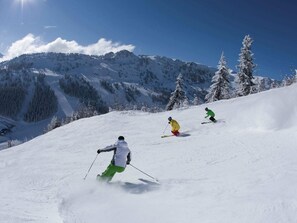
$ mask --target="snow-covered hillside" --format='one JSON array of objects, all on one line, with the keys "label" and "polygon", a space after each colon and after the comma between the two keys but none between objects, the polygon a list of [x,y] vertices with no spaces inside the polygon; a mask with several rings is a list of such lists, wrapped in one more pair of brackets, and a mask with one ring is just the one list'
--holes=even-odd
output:
[{"label": "snow-covered hillside", "polygon": [[[7,141],[16,140],[25,141],[43,133],[54,116],[61,120],[69,119],[74,114],[81,111],[86,107],[90,107],[100,113],[107,113],[109,107],[116,110],[131,109],[160,111],[164,109],[169,100],[171,92],[175,91],[177,74],[183,74],[183,87],[190,104],[195,97],[202,104],[216,69],[192,62],[186,62],[159,56],[136,55],[126,50],[115,53],[111,53],[101,56],[92,56],[80,54],[42,53],[23,55],[8,61],[0,62],[0,85],[1,89],[0,96],[0,115],[13,119],[15,123],[9,134],[0,137],[0,145],[2,141],[7,147]],[[270,89],[273,84],[277,86],[279,82],[269,78],[255,77],[255,88],[260,91]],[[234,88],[234,73],[230,80]],[[33,130],[27,131],[28,127]],[[42,93],[42,89],[47,92]]]},{"label": "snow-covered hillside", "polygon": [[[24,141],[43,133],[54,116],[61,120],[68,119],[76,113],[80,113],[86,107],[90,108],[100,114],[108,112],[108,107],[116,110],[133,109],[147,109],[160,110],[164,109],[175,86],[176,78],[179,73],[184,73],[184,88],[190,101],[196,96],[202,101],[210,84],[211,78],[216,69],[206,66],[191,62],[186,62],[158,56],[138,56],[126,50],[116,53],[111,53],[101,56],[92,56],[80,54],[42,53],[23,55],[8,61],[0,62],[0,105],[0,115],[14,119],[16,127],[12,129],[11,134],[1,137],[0,141],[5,143],[10,140],[19,140]],[[18,130],[26,128],[36,129],[36,131],[26,131],[30,134],[23,134],[24,132]]]},{"label": "snow-covered hillside", "polygon": [[[153,114],[137,112],[112,112],[105,115],[80,120],[61,127],[21,145],[0,152],[0,207],[0,222],[7,223],[31,222],[54,223],[92,222],[170,223],[174,222],[179,223],[200,222],[207,223],[295,223],[297,219],[297,203],[296,199],[297,169],[296,133],[297,129],[297,84],[288,87],[267,91],[254,95],[206,105],[216,112],[218,123],[201,125],[205,115],[205,105],[192,107],[188,109]],[[157,186],[143,183],[137,178],[149,178],[130,166],[122,173],[115,176],[111,184],[100,183],[95,180],[97,174],[102,172],[111,161],[112,153],[100,153],[85,181],[83,179],[96,155],[97,149],[114,143],[119,135],[124,135],[132,151],[132,165],[159,179],[161,185]],[[187,137],[160,138],[166,126],[168,115],[179,121],[182,131],[191,135]],[[133,184],[123,184],[128,181]],[[166,134],[170,133],[167,127]]]},{"label": "snow-covered hillside", "polygon": [[[111,53],[101,56],[91,56],[80,54],[44,53],[25,55],[0,63],[0,70],[8,69],[10,73],[16,73],[20,76],[24,76],[33,73],[34,75],[51,73],[56,75],[51,77],[51,82],[57,82],[66,75],[81,77],[92,85],[98,92],[108,106],[114,107],[114,103],[125,107],[128,104],[141,106],[146,105],[150,107],[158,105],[164,108],[171,93],[174,90],[176,78],[179,73],[183,73],[185,79],[188,96],[191,100],[196,93],[202,100],[205,95],[205,90],[209,87],[211,79],[216,69],[203,65],[191,62],[185,62],[164,57],[156,56],[138,56],[128,51],[124,50],[117,53]],[[2,74],[0,77],[6,75]]]}]

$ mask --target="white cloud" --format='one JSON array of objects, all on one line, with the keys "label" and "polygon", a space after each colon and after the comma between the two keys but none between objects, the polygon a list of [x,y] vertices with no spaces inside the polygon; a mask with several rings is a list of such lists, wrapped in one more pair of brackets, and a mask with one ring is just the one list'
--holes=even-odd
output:
[{"label": "white cloud", "polygon": [[85,46],[80,45],[75,41],[71,41],[65,40],[60,37],[53,41],[48,43],[44,43],[41,38],[32,34],[28,34],[23,38],[11,44],[6,53],[4,57],[0,59],[0,61],[7,60],[14,58],[23,54],[39,53],[44,52],[69,53],[78,53],[90,55],[102,55],[111,52],[117,52],[123,50],[127,50],[132,52],[135,48],[135,46],[130,44],[129,45],[125,45],[115,42],[110,41],[112,40],[107,40],[103,38],[99,39],[97,43],[92,44]]}]

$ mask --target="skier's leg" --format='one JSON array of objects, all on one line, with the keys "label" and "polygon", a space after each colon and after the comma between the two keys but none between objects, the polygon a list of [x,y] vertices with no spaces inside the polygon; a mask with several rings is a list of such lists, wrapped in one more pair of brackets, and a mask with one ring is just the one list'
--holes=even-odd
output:
[{"label": "skier's leg", "polygon": [[101,175],[99,179],[100,180],[110,181],[113,177],[117,171],[116,170],[115,166],[112,164],[110,164],[107,168]]},{"label": "skier's leg", "polygon": [[116,172],[120,173],[124,171],[126,169],[124,167],[116,166],[114,166],[116,171]]},{"label": "skier's leg", "polygon": [[173,135],[178,136],[180,134],[178,130],[173,130],[175,131],[171,131]]},{"label": "skier's leg", "polygon": [[213,117],[208,118],[213,122],[216,122],[216,119]]},{"label": "skier's leg", "polygon": [[116,166],[112,164],[110,164],[107,168],[101,175],[99,179],[100,180],[111,181],[114,176],[117,172],[119,173],[124,171],[126,169],[123,167]]}]

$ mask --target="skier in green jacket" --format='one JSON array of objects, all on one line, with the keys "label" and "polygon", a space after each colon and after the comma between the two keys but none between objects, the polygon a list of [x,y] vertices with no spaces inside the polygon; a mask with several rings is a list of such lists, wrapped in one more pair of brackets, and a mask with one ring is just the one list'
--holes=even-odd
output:
[{"label": "skier in green jacket", "polygon": [[206,113],[205,119],[206,118],[210,117],[209,118],[209,120],[213,121],[211,122],[216,122],[217,120],[213,117],[215,117],[215,113],[211,110],[206,107],[205,109]]}]

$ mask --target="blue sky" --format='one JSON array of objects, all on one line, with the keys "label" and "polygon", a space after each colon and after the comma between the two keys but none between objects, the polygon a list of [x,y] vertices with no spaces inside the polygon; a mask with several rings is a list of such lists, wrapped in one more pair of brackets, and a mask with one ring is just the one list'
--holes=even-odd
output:
[{"label": "blue sky", "polygon": [[237,61],[244,36],[248,34],[254,39],[252,49],[257,67],[254,74],[280,79],[287,74],[293,74],[297,66],[297,15],[296,11],[297,3],[291,0],[276,1],[272,0],[181,0],[30,0],[0,0],[0,52],[6,55],[16,56],[23,52],[55,51],[80,52],[102,54],[110,50],[115,52],[121,49],[127,49],[132,51],[136,54],[157,55],[179,59],[185,61],[191,61],[216,67],[222,51],[224,51],[229,68],[236,70]]}]

